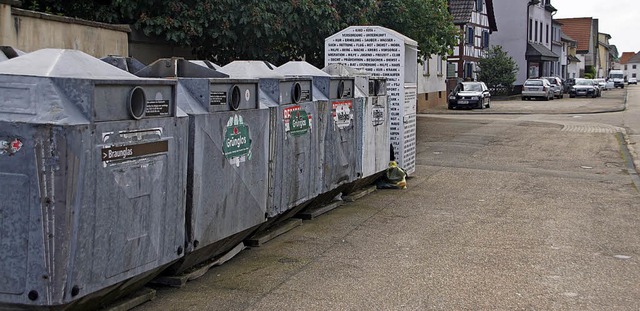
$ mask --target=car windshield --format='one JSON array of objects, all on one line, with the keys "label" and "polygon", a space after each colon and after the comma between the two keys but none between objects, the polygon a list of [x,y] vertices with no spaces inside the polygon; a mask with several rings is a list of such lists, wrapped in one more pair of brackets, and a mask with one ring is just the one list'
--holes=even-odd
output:
[{"label": "car windshield", "polygon": [[481,92],[482,90],[482,88],[480,84],[478,83],[463,83],[460,89],[460,91],[474,91]]},{"label": "car windshield", "polygon": [[590,80],[576,80],[576,85],[593,85],[593,82]]},{"label": "car windshield", "polygon": [[623,74],[610,74],[610,78],[618,78],[622,79],[623,78]]},{"label": "car windshield", "polygon": [[544,83],[540,80],[527,80],[524,85],[527,86],[542,86],[543,84]]}]

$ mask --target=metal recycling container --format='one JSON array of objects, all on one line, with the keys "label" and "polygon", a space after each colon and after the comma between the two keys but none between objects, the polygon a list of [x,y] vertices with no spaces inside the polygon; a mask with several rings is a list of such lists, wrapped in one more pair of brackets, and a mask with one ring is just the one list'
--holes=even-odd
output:
[{"label": "metal recycling container", "polygon": [[0,308],[10,307],[51,309],[86,303],[137,286],[183,255],[184,231],[184,212],[186,176],[187,117],[178,115],[175,103],[175,82],[138,78],[79,51],[46,49],[37,51],[0,63],[0,181],[0,237],[2,248],[0,252]]},{"label": "metal recycling container", "polygon": [[371,183],[387,168],[390,160],[390,152],[388,106],[387,81],[385,77],[379,76],[341,64],[331,64],[322,69],[333,75],[354,77],[356,86],[355,99],[356,123],[358,136],[357,143],[358,156],[357,163],[357,173],[360,178],[352,189],[356,189]]},{"label": "metal recycling container", "polygon": [[0,62],[20,56],[26,54],[26,53],[18,49],[16,49],[10,46],[0,46]]},{"label": "metal recycling container", "polygon": [[357,135],[354,117],[354,78],[347,76],[337,76],[328,74],[306,62],[294,61],[280,66],[276,71],[286,76],[307,76],[312,77],[313,81],[328,99],[328,103],[319,112],[319,120],[320,138],[323,157],[321,172],[321,196],[315,201],[319,204],[330,200],[342,191],[342,186],[353,182],[357,177],[356,173],[357,151]]},{"label": "metal recycling container", "polygon": [[267,210],[267,217],[272,219],[285,217],[295,210],[305,205],[319,194],[320,186],[320,174],[321,150],[318,123],[319,112],[317,107],[317,103],[313,101],[312,82],[311,78],[287,78],[273,71],[275,66],[266,62],[258,61],[235,61],[222,67],[221,71],[229,75],[233,78],[259,78],[259,91],[260,105],[271,109],[275,117],[270,131],[271,135],[269,195]]},{"label": "metal recycling container", "polygon": [[123,70],[134,74],[138,71],[143,69],[147,66],[135,58],[130,57],[126,57],[114,55],[109,55],[109,56],[101,58],[101,60]]},{"label": "metal recycling container", "polygon": [[187,186],[186,227],[187,236],[185,257],[169,269],[171,273],[179,273],[197,264],[226,252],[241,242],[266,220],[268,189],[271,115],[269,109],[258,104],[258,79],[234,79],[223,73],[184,59],[160,59],[137,73],[141,76],[173,78],[178,80],[178,107],[189,115],[188,177]]}]

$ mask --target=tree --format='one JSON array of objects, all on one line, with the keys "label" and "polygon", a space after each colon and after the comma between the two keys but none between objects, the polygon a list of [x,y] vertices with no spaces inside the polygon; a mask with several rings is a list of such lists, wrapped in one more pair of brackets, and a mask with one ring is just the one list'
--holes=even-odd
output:
[{"label": "tree", "polygon": [[259,59],[278,64],[301,58],[319,67],[324,66],[324,39],[347,26],[356,25],[378,25],[390,28],[406,35],[419,42],[420,56],[435,54],[446,55],[450,46],[455,45],[457,32],[447,8],[447,0],[223,0],[140,0],[136,1],[122,0],[92,0],[78,1],[56,0],[25,0],[25,8],[107,23],[129,24],[148,35],[155,35],[177,45],[192,47],[197,56],[223,64],[236,59]]},{"label": "tree", "polygon": [[459,30],[453,23],[453,19],[448,10],[448,0],[387,0],[385,1],[380,1],[380,7],[377,15],[373,22],[377,24],[397,31],[417,41],[419,45],[419,58],[430,58],[431,54],[448,55],[452,46],[457,45],[457,37],[460,35]]},{"label": "tree", "polygon": [[490,89],[495,89],[500,87],[506,87],[510,89],[513,84],[516,80],[516,74],[519,69],[515,61],[504,51],[500,45],[496,45],[491,47],[488,51],[487,56],[479,61],[478,66],[480,69],[478,79],[481,81],[485,82]]}]

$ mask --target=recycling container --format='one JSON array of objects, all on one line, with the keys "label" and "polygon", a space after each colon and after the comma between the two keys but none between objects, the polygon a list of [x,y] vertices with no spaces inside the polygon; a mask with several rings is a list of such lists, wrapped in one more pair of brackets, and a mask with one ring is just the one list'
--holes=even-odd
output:
[{"label": "recycling container", "polygon": [[188,170],[187,186],[186,229],[186,255],[167,271],[171,273],[179,273],[197,264],[223,254],[241,242],[266,220],[265,214],[267,209],[271,114],[269,109],[258,104],[258,79],[235,79],[208,66],[202,66],[202,62],[173,59],[159,59],[136,74],[146,77],[171,78],[178,81],[177,106],[189,116]]},{"label": "recycling container", "polygon": [[[269,192],[266,215],[270,219],[281,219],[286,218],[297,209],[305,205],[318,195],[321,187],[320,178],[321,148],[318,124],[319,116],[318,103],[313,101],[312,79],[304,77],[286,77],[273,71],[276,67],[266,62],[260,61],[234,61],[222,67],[221,71],[233,78],[252,79],[259,79],[259,85],[258,89],[260,106],[270,108],[274,116],[274,121],[270,129],[271,137]],[[268,221],[271,224],[278,221]]]},{"label": "recycling container", "polygon": [[356,171],[357,157],[357,140],[354,105],[354,78],[347,76],[332,75],[323,71],[304,61],[293,61],[282,65],[276,71],[286,76],[307,76],[312,78],[313,82],[328,100],[328,105],[323,105],[319,113],[319,125],[321,147],[323,158],[321,165],[321,186],[319,195],[312,204],[319,205],[330,201],[337,195],[341,193],[345,186],[354,181],[357,177]]},{"label": "recycling container", "polygon": [[357,132],[357,172],[358,178],[346,192],[351,192],[374,182],[387,168],[390,158],[389,123],[388,112],[389,114],[386,82],[387,78],[341,64],[331,64],[322,69],[332,75],[353,77],[355,81],[355,98],[354,102]]},{"label": "recycling container", "polygon": [[15,308],[57,309],[73,305],[82,305],[95,308],[99,303],[140,286],[183,255],[186,175],[187,117],[179,115],[175,104],[176,84],[171,81],[139,78],[79,51],[71,50],[46,49],[29,53],[0,63],[0,197],[0,246],[0,309]]}]

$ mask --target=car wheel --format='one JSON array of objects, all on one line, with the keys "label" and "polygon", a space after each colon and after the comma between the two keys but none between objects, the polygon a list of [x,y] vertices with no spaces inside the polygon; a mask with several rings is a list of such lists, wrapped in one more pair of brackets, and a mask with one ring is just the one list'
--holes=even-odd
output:
[{"label": "car wheel", "polygon": [[490,108],[491,107],[490,104],[490,100],[489,100],[486,105],[486,108]]},{"label": "car wheel", "polygon": [[542,99],[545,101],[549,101],[549,97],[547,96],[546,96]]},{"label": "car wheel", "polygon": [[521,100],[524,101],[527,99],[525,97],[521,97]]},{"label": "car wheel", "polygon": [[448,108],[449,110],[453,110],[454,108],[454,106],[450,104],[448,104]]}]

